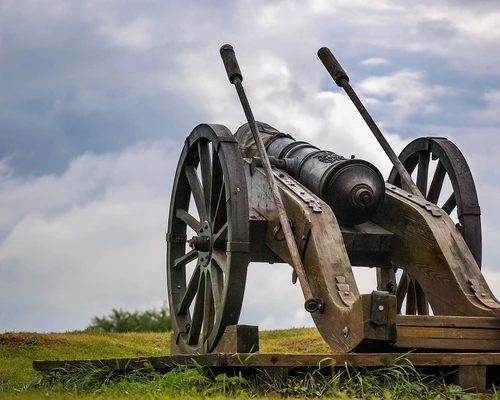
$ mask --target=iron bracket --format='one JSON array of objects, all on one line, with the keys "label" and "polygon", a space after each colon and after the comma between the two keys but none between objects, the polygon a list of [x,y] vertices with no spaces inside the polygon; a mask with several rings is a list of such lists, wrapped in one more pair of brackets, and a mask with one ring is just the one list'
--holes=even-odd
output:
[{"label": "iron bracket", "polygon": [[428,201],[422,197],[414,195],[406,191],[391,184],[386,182],[386,189],[400,196],[405,198],[410,201],[424,208],[429,212],[435,217],[442,217],[441,209],[436,205]]},{"label": "iron bracket", "polygon": [[338,293],[342,301],[346,306],[350,306],[355,303],[356,299],[356,297],[350,289],[350,285],[346,283],[346,279],[345,276],[336,276],[336,280],[337,284],[336,284],[338,291]]},{"label": "iron bracket", "polygon": [[322,211],[321,204],[310,194],[306,190],[306,189],[298,185],[295,180],[291,178],[284,173],[280,171],[273,171],[275,177],[292,191],[310,207],[314,213],[321,213]]},{"label": "iron bracket", "polygon": [[479,282],[478,279],[469,279],[468,281],[474,294],[479,301],[485,306],[489,308],[494,309],[500,308],[500,304],[498,304],[484,288]]}]

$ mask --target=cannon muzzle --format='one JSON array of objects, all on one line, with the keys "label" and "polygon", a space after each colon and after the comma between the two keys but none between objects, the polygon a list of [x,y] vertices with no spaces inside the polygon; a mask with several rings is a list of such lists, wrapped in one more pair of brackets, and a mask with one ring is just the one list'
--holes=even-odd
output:
[{"label": "cannon muzzle", "polygon": [[[340,223],[346,225],[356,225],[370,220],[382,202],[385,194],[385,184],[382,176],[376,167],[367,161],[356,159],[347,159],[333,152],[320,149],[304,141],[296,141],[289,135],[284,134],[267,124],[260,122],[256,122],[269,156],[286,160],[286,171],[301,183],[322,199],[331,207]],[[257,156],[254,143],[248,125],[248,123],[239,128],[235,135],[244,157],[250,157]]]}]

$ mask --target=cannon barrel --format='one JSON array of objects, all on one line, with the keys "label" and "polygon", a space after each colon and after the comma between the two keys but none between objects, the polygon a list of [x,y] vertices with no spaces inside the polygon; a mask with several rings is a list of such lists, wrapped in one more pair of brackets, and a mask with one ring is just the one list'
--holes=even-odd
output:
[{"label": "cannon barrel", "polygon": [[[385,185],[383,177],[376,167],[367,161],[358,159],[347,159],[331,151],[320,149],[306,142],[294,140],[291,136],[284,134],[267,124],[260,122],[256,122],[266,147],[267,154],[278,159],[285,159],[285,171],[321,198],[331,207],[340,223],[346,225],[356,225],[370,220],[382,202],[385,194]],[[258,156],[248,125],[248,123],[239,128],[235,135],[242,153],[244,157]]]}]

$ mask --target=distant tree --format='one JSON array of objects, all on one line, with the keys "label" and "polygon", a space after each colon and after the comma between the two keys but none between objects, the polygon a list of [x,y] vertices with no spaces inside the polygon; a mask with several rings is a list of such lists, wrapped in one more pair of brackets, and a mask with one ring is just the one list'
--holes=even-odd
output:
[{"label": "distant tree", "polygon": [[170,331],[172,327],[169,311],[165,303],[160,309],[156,308],[144,311],[136,311],[132,312],[119,309],[113,309],[110,315],[101,317],[95,316],[92,318],[91,323],[87,328],[107,332],[163,332]]}]

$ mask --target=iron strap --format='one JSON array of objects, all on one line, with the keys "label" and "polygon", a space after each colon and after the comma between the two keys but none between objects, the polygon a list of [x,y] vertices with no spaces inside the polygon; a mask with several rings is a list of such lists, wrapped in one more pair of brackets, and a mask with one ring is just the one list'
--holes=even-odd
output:
[{"label": "iron strap", "polygon": [[274,176],[292,191],[310,207],[314,213],[321,213],[322,211],[321,205],[312,195],[308,193],[306,189],[298,185],[296,181],[281,171],[277,171],[273,170]]},{"label": "iron strap", "polygon": [[419,196],[416,196],[408,192],[389,183],[386,183],[386,189],[400,196],[405,198],[410,201],[424,208],[429,212],[435,217],[442,217],[441,209],[436,205]]},{"label": "iron strap", "polygon": [[248,253],[250,250],[250,243],[248,242],[237,242],[233,241],[229,242],[228,240],[227,244],[226,249],[227,252]]},{"label": "iron strap", "polygon": [[167,233],[166,236],[166,241],[172,243],[186,243],[187,239],[187,235],[183,234],[175,234]]}]

